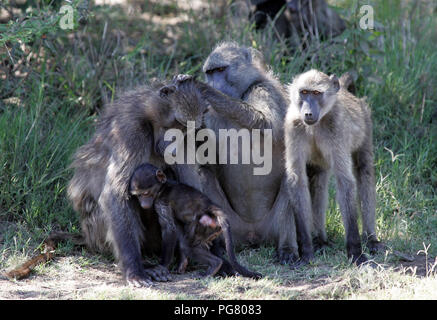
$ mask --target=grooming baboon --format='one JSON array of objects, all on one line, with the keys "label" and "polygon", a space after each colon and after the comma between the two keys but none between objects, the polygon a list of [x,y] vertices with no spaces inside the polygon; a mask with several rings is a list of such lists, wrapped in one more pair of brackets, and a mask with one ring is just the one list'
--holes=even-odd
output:
[{"label": "grooming baboon", "polygon": [[301,248],[301,260],[306,263],[313,257],[312,232],[318,244],[326,244],[325,217],[328,200],[328,187],[329,171],[333,169],[337,186],[337,197],[346,233],[347,255],[358,264],[365,262],[367,258],[362,252],[357,220],[357,192],[360,201],[363,229],[363,236],[372,252],[376,251],[380,245],[375,232],[375,183],[374,174],[371,112],[365,101],[357,98],[340,86],[337,76],[328,76],[316,70],[311,70],[296,77],[288,88],[290,103],[285,122],[286,168],[291,201],[296,217],[296,226]]},{"label": "grooming baboon", "polygon": [[[336,36],[342,33],[346,28],[345,22],[341,18],[334,10],[329,7],[325,0],[253,0],[252,3],[256,4],[254,15],[255,23],[257,28],[263,28],[269,19],[274,21],[275,27],[280,35],[284,37],[295,37],[299,43],[301,38],[305,39],[319,37],[323,39],[328,39]],[[282,8],[284,8],[283,12],[277,16]]]},{"label": "grooming baboon", "polygon": [[130,183],[130,193],[138,199],[140,206],[144,209],[154,208],[157,213],[162,232],[162,246],[161,265],[168,268],[174,255],[176,244],[179,249],[180,260],[178,271],[184,272],[189,258],[202,264],[206,264],[208,268],[204,274],[206,276],[212,276],[216,274],[223,264],[223,260],[209,251],[213,242],[222,232],[225,239],[226,250],[229,257],[231,266],[240,274],[246,277],[261,278],[260,274],[248,270],[238,263],[235,256],[230,227],[223,211],[200,192],[190,186],[168,179],[163,171],[150,164],[143,164],[134,171]]},{"label": "grooming baboon", "polygon": [[169,279],[168,270],[159,266],[145,270],[142,264],[141,250],[145,243],[144,229],[139,216],[139,206],[129,198],[129,180],[135,168],[142,163],[149,162],[161,167],[165,166],[162,153],[167,143],[163,139],[164,131],[168,128],[181,127],[188,120],[193,120],[200,124],[204,106],[194,90],[190,90],[190,83],[185,86],[186,91],[180,90],[174,92],[175,87],[158,84],[148,86],[126,93],[111,104],[106,106],[97,124],[96,131],[88,143],[78,149],[72,164],[74,175],[68,186],[68,195],[72,202],[75,210],[80,213],[81,228],[88,247],[95,251],[111,251],[120,263],[126,280],[136,286],[149,284],[151,279],[165,281]]},{"label": "grooming baboon", "polygon": [[[287,104],[284,88],[272,73],[266,67],[260,52],[250,47],[242,47],[233,42],[225,42],[218,45],[208,57],[203,67],[206,77],[207,84],[195,81],[201,96],[210,106],[209,112],[205,114],[204,121],[205,127],[213,130],[218,137],[220,129],[251,129],[272,130],[272,171],[265,175],[254,175],[255,164],[229,164],[230,150],[227,150],[228,159],[227,164],[208,165],[199,169],[203,181],[202,191],[227,212],[235,242],[256,245],[268,242],[274,242],[281,263],[289,263],[298,258],[294,219],[290,207],[285,181],[283,154],[284,150],[283,135],[283,121],[286,112]],[[191,85],[190,82],[181,81],[178,85],[180,90],[184,90],[185,85]],[[241,160],[243,150],[239,148],[238,155]],[[262,133],[260,139],[266,139]],[[250,148],[255,149],[253,143]]]}]

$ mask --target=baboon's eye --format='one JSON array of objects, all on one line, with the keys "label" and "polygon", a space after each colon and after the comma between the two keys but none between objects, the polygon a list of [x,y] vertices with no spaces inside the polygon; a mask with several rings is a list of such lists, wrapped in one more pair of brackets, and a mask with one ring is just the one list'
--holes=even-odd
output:
[{"label": "baboon's eye", "polygon": [[143,196],[147,196],[151,193],[149,191],[145,191],[144,193],[143,191]]},{"label": "baboon's eye", "polygon": [[309,91],[307,90],[301,90],[301,92],[300,93],[304,95],[310,94],[309,93]]},{"label": "baboon's eye", "polygon": [[321,93],[321,92],[316,90],[312,92],[314,93],[312,94],[316,95],[320,95]]},{"label": "baboon's eye", "polygon": [[225,71],[226,67],[218,67],[220,68],[216,68],[215,71],[220,72],[221,72]]}]

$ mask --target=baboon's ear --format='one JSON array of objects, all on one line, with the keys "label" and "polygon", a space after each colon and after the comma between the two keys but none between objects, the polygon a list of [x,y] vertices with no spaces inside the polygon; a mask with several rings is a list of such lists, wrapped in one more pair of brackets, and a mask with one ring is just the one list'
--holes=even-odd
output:
[{"label": "baboon's ear", "polygon": [[156,177],[159,182],[163,184],[164,183],[167,181],[167,178],[164,172],[163,171],[158,169],[156,172]]},{"label": "baboon's ear", "polygon": [[339,81],[336,75],[331,75],[330,78],[331,83],[334,90],[336,93],[340,88],[340,86]]},{"label": "baboon's ear", "polygon": [[169,86],[165,86],[161,88],[160,87],[159,94],[162,99],[173,93],[176,91],[176,87],[173,85],[167,85]]}]

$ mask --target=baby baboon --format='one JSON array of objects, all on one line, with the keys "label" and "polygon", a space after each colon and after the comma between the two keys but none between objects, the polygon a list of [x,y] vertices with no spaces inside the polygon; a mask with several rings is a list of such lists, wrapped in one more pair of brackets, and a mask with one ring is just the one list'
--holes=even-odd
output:
[{"label": "baby baboon", "polygon": [[145,162],[149,162],[164,167],[165,165],[162,153],[165,148],[164,133],[167,128],[182,127],[189,119],[200,124],[205,107],[195,91],[189,84],[182,90],[175,91],[175,87],[157,83],[124,94],[114,102],[106,106],[97,124],[96,131],[88,143],[79,148],[72,164],[74,175],[68,186],[68,195],[73,204],[74,209],[80,214],[81,228],[88,247],[95,251],[111,251],[120,263],[126,280],[135,286],[148,285],[151,279],[165,281],[169,279],[168,270],[160,266],[144,269],[141,256],[141,249],[147,246],[147,232],[141,222],[138,205],[129,198],[129,180],[136,167]]},{"label": "baby baboon", "polygon": [[190,186],[168,179],[163,171],[150,164],[143,164],[134,171],[130,183],[130,193],[138,199],[140,206],[144,209],[154,208],[157,213],[162,232],[162,245],[161,264],[167,268],[170,264],[174,254],[174,248],[178,245],[180,260],[178,271],[184,273],[189,258],[208,266],[205,276],[213,276],[219,271],[223,263],[222,259],[210,252],[211,244],[220,234],[224,235],[227,253],[230,259],[231,265],[238,273],[246,277],[257,278],[262,276],[258,273],[249,271],[238,263],[235,256],[230,227],[223,211],[200,192]]},{"label": "baby baboon", "polygon": [[336,75],[328,76],[316,70],[311,70],[296,77],[288,88],[290,103],[285,122],[286,166],[290,196],[296,217],[296,226],[301,248],[301,261],[307,262],[314,256],[311,236],[313,230],[318,244],[326,243],[327,239],[325,228],[325,215],[327,207],[329,169],[333,170],[337,185],[337,200],[339,204],[346,233],[347,254],[358,265],[368,260],[362,252],[357,220],[357,191],[359,195],[363,226],[363,234],[371,251],[377,251],[379,244],[375,231],[375,187],[374,174],[371,111],[365,101],[357,98],[340,86]]}]

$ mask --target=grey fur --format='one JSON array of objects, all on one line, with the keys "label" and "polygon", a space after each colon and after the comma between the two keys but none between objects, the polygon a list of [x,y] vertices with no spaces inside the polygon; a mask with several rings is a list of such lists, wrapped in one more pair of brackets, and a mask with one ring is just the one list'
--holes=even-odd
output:
[{"label": "grey fur", "polygon": [[95,132],[90,141],[78,149],[71,166],[75,171],[68,187],[68,196],[72,202],[74,209],[80,214],[81,228],[88,247],[92,250],[100,252],[104,251],[113,253],[119,262],[127,281],[135,285],[148,285],[151,278],[162,281],[168,280],[168,272],[159,268],[144,270],[141,257],[141,250],[144,245],[144,230],[135,203],[129,198],[128,187],[130,177],[138,165],[148,162],[160,167],[166,166],[158,146],[163,138],[163,128],[176,127],[188,120],[199,120],[206,107],[188,83],[186,91],[176,91],[171,85],[160,91],[161,83],[152,84],[124,94],[111,104],[106,105],[98,121]]},{"label": "grey fur", "polygon": [[[338,81],[335,76],[330,77],[316,70],[311,70],[296,77],[288,88],[290,103],[285,122],[286,166],[290,195],[296,216],[297,231],[302,242],[302,259],[308,261],[314,256],[311,240],[312,233],[321,244],[326,243],[325,217],[328,197],[328,174],[331,169],[336,177],[337,187],[337,199],[341,211],[346,232],[347,252],[357,263],[365,262],[366,258],[362,253],[357,221],[358,212],[357,193],[360,199],[360,205],[363,222],[363,234],[371,251],[377,250],[380,244],[376,238],[375,227],[375,183],[374,174],[371,112],[366,102],[355,97],[342,86],[338,89]],[[305,101],[304,92],[315,90],[322,93],[320,111],[320,116],[315,124],[309,126],[305,123],[301,109]]]},{"label": "grey fur", "polygon": [[[293,213],[292,215],[285,183],[284,166],[283,122],[287,106],[287,101],[284,89],[278,80],[266,67],[261,53],[256,49],[240,46],[234,42],[224,42],[217,45],[204,63],[203,70],[207,75],[207,84],[197,83],[202,96],[211,107],[204,119],[206,127],[215,131],[217,137],[220,129],[272,129],[273,137],[273,167],[270,174],[262,176],[253,175],[253,165],[246,164],[234,165],[227,164],[199,168],[203,184],[203,192],[228,212],[234,238],[241,244],[257,244],[269,242],[276,244],[279,258],[283,263],[293,262],[298,256]],[[222,74],[213,75],[213,69],[227,68]]]}]

